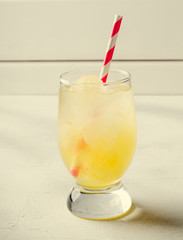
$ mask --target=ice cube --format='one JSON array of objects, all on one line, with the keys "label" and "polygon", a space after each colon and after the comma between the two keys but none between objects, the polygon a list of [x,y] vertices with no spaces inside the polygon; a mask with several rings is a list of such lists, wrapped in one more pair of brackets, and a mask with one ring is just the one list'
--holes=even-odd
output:
[{"label": "ice cube", "polygon": [[82,134],[87,144],[94,150],[101,149],[101,151],[108,151],[115,143],[117,137],[120,129],[120,120],[117,118],[112,117],[114,116],[106,116],[102,114],[103,115],[98,114],[95,118],[91,119],[88,123],[85,123],[85,125],[82,130]]},{"label": "ice cube", "polygon": [[88,85],[87,84],[89,85],[92,84],[98,84],[96,83],[101,84],[101,82],[100,78],[95,75],[86,75],[84,76],[83,76],[76,81],[76,83]]}]

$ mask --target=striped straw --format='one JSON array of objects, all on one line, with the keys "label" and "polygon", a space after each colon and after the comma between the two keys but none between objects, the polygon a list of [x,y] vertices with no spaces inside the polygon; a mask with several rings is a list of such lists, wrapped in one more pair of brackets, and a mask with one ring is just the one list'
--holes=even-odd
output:
[{"label": "striped straw", "polygon": [[107,48],[105,57],[102,68],[100,75],[100,79],[105,83],[106,82],[109,70],[113,55],[117,39],[119,30],[121,25],[122,19],[123,18],[119,15],[115,15],[114,22],[111,35],[109,40]]}]

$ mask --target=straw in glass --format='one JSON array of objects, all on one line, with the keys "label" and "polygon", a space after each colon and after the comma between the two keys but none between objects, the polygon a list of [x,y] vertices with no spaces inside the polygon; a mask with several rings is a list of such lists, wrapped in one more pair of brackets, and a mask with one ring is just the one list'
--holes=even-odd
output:
[{"label": "straw in glass", "polygon": [[123,17],[119,16],[121,15],[115,15],[112,31],[110,38],[108,42],[106,53],[103,64],[100,75],[100,79],[105,83],[106,82],[109,71],[109,70],[113,55],[116,43],[122,20]]}]

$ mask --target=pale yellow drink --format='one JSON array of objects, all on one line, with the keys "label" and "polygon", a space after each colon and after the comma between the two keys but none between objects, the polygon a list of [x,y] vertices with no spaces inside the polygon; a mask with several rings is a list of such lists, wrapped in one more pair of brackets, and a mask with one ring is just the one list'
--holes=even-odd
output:
[{"label": "pale yellow drink", "polygon": [[75,178],[77,183],[87,189],[103,189],[119,182],[122,176],[129,165],[134,154],[136,143],[136,127],[135,114],[132,91],[127,84],[105,85],[101,84],[101,80],[95,76],[84,76],[73,85],[62,85],[60,89],[59,98],[58,142],[59,148],[64,162],[68,170]]}]

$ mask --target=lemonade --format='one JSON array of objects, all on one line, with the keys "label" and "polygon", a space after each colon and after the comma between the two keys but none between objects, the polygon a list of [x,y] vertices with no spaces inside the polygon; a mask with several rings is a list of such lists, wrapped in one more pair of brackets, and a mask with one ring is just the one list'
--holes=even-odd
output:
[{"label": "lemonade", "polygon": [[61,84],[59,95],[59,108],[58,131],[58,143],[60,152],[63,160],[68,170],[75,178],[77,183],[84,188],[91,190],[104,189],[113,185],[120,181],[121,178],[131,161],[134,154],[136,143],[136,127],[135,114],[132,91],[130,87],[126,84],[103,84],[97,76],[91,75],[82,77],[72,84]]}]

